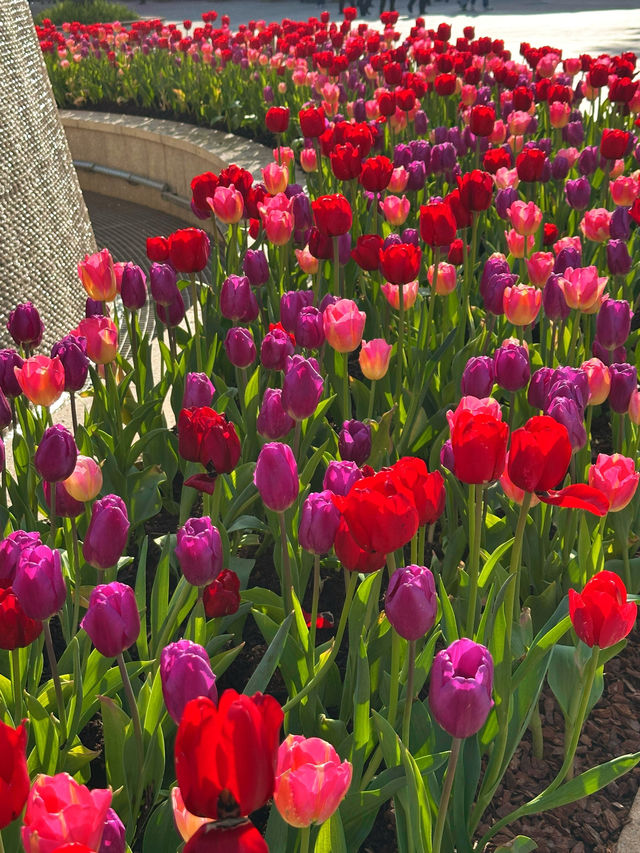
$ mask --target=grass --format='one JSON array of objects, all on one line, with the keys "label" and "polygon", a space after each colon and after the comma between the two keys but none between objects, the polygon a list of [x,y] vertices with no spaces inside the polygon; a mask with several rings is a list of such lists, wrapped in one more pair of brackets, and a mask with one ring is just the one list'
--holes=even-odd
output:
[{"label": "grass", "polygon": [[46,8],[35,16],[35,23],[40,25],[45,18],[49,19],[56,25],[76,21],[83,24],[99,23],[137,19],[138,15],[125,5],[120,3],[109,2],[109,0],[70,0],[60,0],[60,2]]}]

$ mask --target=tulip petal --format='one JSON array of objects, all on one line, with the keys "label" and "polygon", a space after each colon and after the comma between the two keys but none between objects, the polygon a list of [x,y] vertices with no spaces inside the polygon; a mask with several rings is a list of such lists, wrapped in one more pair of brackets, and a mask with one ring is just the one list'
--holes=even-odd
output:
[{"label": "tulip petal", "polygon": [[211,495],[214,493],[217,476],[210,474],[198,474],[190,477],[184,481],[184,485],[191,487]]},{"label": "tulip petal", "polygon": [[583,509],[593,514],[601,517],[606,515],[609,510],[609,503],[605,495],[599,490],[584,484],[574,484],[559,490],[552,490],[536,493],[540,500],[547,504],[569,508]]}]

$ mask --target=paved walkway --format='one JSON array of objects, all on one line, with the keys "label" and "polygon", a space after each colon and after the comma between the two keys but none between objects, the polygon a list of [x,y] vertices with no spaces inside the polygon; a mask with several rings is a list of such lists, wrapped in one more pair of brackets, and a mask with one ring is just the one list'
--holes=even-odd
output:
[{"label": "paved walkway", "polygon": [[[428,25],[436,25],[444,19],[454,25],[454,35],[462,33],[462,28],[469,24],[475,25],[477,34],[503,38],[510,51],[517,53],[521,41],[525,39],[534,45],[550,44],[562,48],[567,56],[587,52],[596,54],[632,50],[640,53],[640,2],[636,0],[613,0],[608,4],[602,0],[490,0],[491,9],[482,9],[482,0],[476,0],[475,12],[462,13],[457,0],[434,1],[425,14]],[[220,15],[228,14],[233,28],[251,19],[279,21],[284,17],[296,20],[318,14],[323,8],[339,19],[338,1],[314,2],[295,0],[151,0],[144,2],[127,2],[140,16],[160,16],[169,21],[179,22],[186,18],[199,22],[202,12],[215,8]],[[400,14],[398,27],[407,34],[415,18],[408,15],[408,0],[397,0],[396,7]],[[370,14],[364,19],[375,22],[378,17],[379,0],[373,0]],[[415,0],[414,14],[420,3]]]}]

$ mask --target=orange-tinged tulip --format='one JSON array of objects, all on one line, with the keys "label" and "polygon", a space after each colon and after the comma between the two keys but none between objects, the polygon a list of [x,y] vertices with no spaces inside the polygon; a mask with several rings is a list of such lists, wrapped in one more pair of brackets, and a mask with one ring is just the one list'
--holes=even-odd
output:
[{"label": "orange-tinged tulip", "polygon": [[374,381],[382,378],[386,375],[389,365],[392,346],[383,339],[375,339],[368,341],[363,340],[359,356],[359,361],[362,372],[366,378]]},{"label": "orange-tinged tulip", "polygon": [[109,318],[99,314],[81,321],[77,329],[71,333],[75,335],[85,337],[87,341],[87,354],[95,364],[104,364],[111,363],[117,357],[118,331],[114,322]]},{"label": "orange-tinged tulip", "polygon": [[194,815],[185,806],[179,787],[177,786],[171,790],[171,800],[174,819],[176,827],[183,840],[187,843],[194,834],[205,824],[210,822],[208,818]]},{"label": "orange-tinged tulip", "polygon": [[520,284],[505,289],[503,296],[503,306],[506,317],[514,326],[525,326],[534,322],[539,312],[542,301],[542,292],[537,287]]},{"label": "orange-tinged tulip", "polygon": [[14,373],[22,391],[29,400],[36,405],[49,406],[59,399],[64,389],[65,381],[64,368],[59,358],[49,358],[43,355],[37,355],[24,361],[22,367],[14,367]]},{"label": "orange-tinged tulip", "polygon": [[98,301],[111,301],[115,298],[117,291],[117,284],[116,273],[111,255],[108,249],[104,249],[99,252],[85,256],[84,260],[78,263],[78,275],[89,297]]}]

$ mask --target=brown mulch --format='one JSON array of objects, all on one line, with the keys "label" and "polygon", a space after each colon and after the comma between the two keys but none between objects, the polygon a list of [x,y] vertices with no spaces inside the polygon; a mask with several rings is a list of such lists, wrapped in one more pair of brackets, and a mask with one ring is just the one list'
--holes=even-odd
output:
[{"label": "brown mulch", "polygon": [[[535,816],[526,817],[506,828],[495,837],[495,841],[504,843],[519,834],[531,837],[538,845],[539,853],[613,853],[622,829],[627,822],[631,806],[640,786],[640,765],[600,791],[578,802]],[[626,649],[605,665],[605,686],[603,695],[591,714],[584,728],[577,751],[575,775],[621,755],[640,751],[640,630],[636,627],[630,636]],[[563,716],[549,688],[542,695],[540,709],[542,718],[545,752],[543,762],[531,755],[531,740],[528,732],[514,757],[480,829],[483,834],[494,820],[504,816],[543,790],[560,767],[563,755]]]}]

